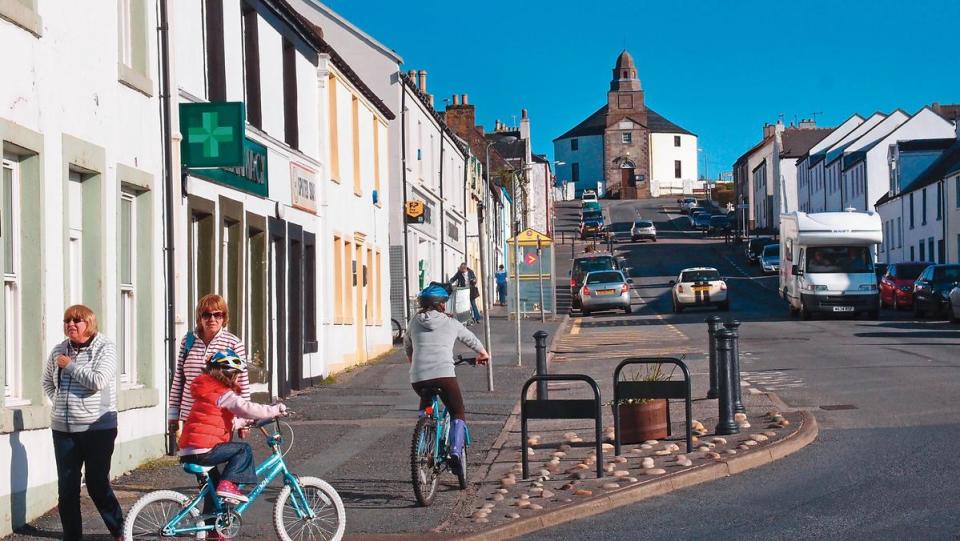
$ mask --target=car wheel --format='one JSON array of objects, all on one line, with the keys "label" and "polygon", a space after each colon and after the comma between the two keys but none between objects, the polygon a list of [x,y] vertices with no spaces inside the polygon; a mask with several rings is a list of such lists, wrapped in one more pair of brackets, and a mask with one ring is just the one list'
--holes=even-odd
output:
[{"label": "car wheel", "polygon": [[949,311],[949,318],[951,323],[960,323],[960,316],[957,315],[956,311],[951,304]]},{"label": "car wheel", "polygon": [[913,313],[916,319],[924,319],[925,315],[923,310],[918,299],[914,298],[913,303]]},{"label": "car wheel", "polygon": [[683,311],[683,307],[675,300],[674,299],[673,306],[673,311],[676,313],[680,313]]},{"label": "car wheel", "polygon": [[581,309],[581,316],[584,317],[588,317],[591,315],[591,311],[586,309]]},{"label": "car wheel", "polygon": [[799,310],[799,314],[802,320],[808,321],[812,319],[812,313],[806,308],[805,304],[801,301]]}]

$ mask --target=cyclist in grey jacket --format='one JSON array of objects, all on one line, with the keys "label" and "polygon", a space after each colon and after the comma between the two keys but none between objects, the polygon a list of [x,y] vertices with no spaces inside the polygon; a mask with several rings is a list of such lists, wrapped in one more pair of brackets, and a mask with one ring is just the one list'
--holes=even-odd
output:
[{"label": "cyclist in grey jacket", "polygon": [[110,486],[110,467],[117,431],[116,387],[117,353],[113,343],[97,331],[96,316],[87,306],[75,305],[65,310],[63,322],[67,339],[54,347],[44,367],[41,380],[43,390],[52,403],[51,424],[58,477],[58,508],[63,529],[63,540],[82,540],[82,523],[80,505],[81,472],[83,469],[88,492],[113,537],[121,540],[123,517],[120,505]]},{"label": "cyclist in grey jacket", "polygon": [[429,388],[441,389],[440,397],[452,417],[450,440],[451,465],[455,471],[460,467],[465,436],[465,410],[461,391],[457,382],[454,364],[453,351],[455,343],[459,341],[477,353],[477,363],[483,365],[489,360],[489,355],[477,337],[456,320],[445,313],[445,304],[449,297],[448,286],[433,282],[419,294],[420,310],[408,323],[405,341],[405,349],[410,366],[410,379],[413,389],[420,397],[420,412],[430,405]]}]

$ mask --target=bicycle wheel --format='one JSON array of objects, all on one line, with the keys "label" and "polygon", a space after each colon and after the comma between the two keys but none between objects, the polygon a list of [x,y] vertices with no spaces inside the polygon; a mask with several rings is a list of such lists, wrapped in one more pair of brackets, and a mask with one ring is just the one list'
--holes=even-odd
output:
[{"label": "bicycle wheel", "polygon": [[[286,484],[281,491],[274,508],[274,526],[279,539],[283,541],[306,540],[340,541],[345,531],[345,510],[341,498],[333,487],[321,479],[313,477],[300,477],[299,482],[307,502],[294,502],[292,487]],[[298,514],[296,504],[301,506],[305,503],[314,512],[314,518],[302,517]]]},{"label": "bicycle wheel", "polygon": [[[161,490],[149,493],[142,497],[132,506],[125,519],[123,529],[124,541],[131,541],[135,539],[166,539],[170,538],[161,535],[162,528],[179,513],[192,500],[186,496],[178,492],[167,490]],[[195,506],[189,511],[189,518],[182,519],[175,527],[184,528],[191,526],[202,526],[203,522],[200,518],[200,510]],[[198,532],[191,536],[196,539],[204,539],[207,532]]]},{"label": "bicycle wheel", "polygon": [[436,443],[435,425],[432,418],[424,416],[419,419],[413,435],[411,450],[411,471],[415,497],[421,506],[430,506],[435,495],[438,479],[436,468],[436,458],[434,454]]},{"label": "bicycle wheel", "polygon": [[456,473],[461,491],[467,488],[468,479],[467,466],[468,460],[467,449],[467,445],[465,444],[462,451],[461,459],[460,464],[460,468]]},{"label": "bicycle wheel", "polygon": [[393,342],[398,343],[402,340],[403,334],[403,329],[400,324],[399,320],[391,318]]}]

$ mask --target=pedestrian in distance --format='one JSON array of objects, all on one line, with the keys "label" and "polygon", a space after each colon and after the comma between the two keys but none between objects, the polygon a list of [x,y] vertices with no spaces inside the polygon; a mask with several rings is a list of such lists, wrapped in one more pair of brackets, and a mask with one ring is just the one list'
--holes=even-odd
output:
[{"label": "pedestrian in distance", "polygon": [[178,442],[180,462],[207,466],[215,466],[225,463],[216,485],[216,493],[220,497],[237,502],[245,502],[249,499],[241,492],[238,485],[257,483],[252,447],[247,442],[231,442],[232,430],[245,427],[248,419],[270,419],[284,414],[287,408],[282,404],[266,405],[256,404],[239,396],[238,377],[246,371],[246,363],[233,351],[229,349],[212,354],[200,376],[196,377],[190,386],[193,404]]},{"label": "pedestrian in distance", "polygon": [[495,275],[498,298],[498,305],[506,305],[507,293],[507,272],[502,264],[498,266],[498,270]]},{"label": "pedestrian in distance", "polygon": [[410,364],[410,381],[414,390],[420,397],[419,409],[421,416],[431,403],[429,394],[423,391],[433,388],[441,389],[440,397],[452,417],[450,439],[451,466],[458,472],[461,464],[466,431],[464,402],[456,376],[453,354],[454,345],[458,341],[477,353],[477,364],[484,365],[490,357],[480,340],[455,319],[446,315],[446,304],[450,294],[449,286],[433,282],[419,294],[419,309],[408,324],[404,343],[407,360]]},{"label": "pedestrian in distance", "polygon": [[476,300],[480,295],[476,276],[473,270],[469,268],[466,262],[462,262],[456,274],[450,279],[449,284],[459,288],[470,287],[470,305],[472,318],[475,323],[479,323],[481,319],[479,310],[477,306]]},{"label": "pedestrian in distance", "polygon": [[51,425],[58,479],[58,508],[63,530],[63,540],[77,541],[83,538],[80,498],[81,476],[86,484],[88,492],[113,539],[122,540],[123,513],[119,503],[110,485],[110,468],[117,432],[116,384],[117,356],[116,346],[98,331],[96,316],[90,308],[77,304],[66,309],[63,318],[65,340],[53,348],[44,367],[41,379],[43,391],[52,403]]}]

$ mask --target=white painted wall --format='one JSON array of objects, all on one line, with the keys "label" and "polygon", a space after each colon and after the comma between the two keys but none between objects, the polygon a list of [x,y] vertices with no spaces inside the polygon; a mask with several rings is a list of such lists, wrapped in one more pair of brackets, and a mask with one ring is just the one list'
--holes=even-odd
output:
[{"label": "white painted wall", "polygon": [[[565,162],[556,166],[556,175],[559,180],[572,182],[572,164],[577,162],[579,171],[579,180],[575,186],[577,196],[585,189],[597,189],[597,184],[602,182],[604,178],[603,163],[603,135],[596,135],[554,140],[554,157],[559,162]],[[571,139],[577,139],[578,150],[571,150]]]},{"label": "white painted wall", "polygon": [[960,171],[954,171],[944,179],[945,187],[946,250],[946,261],[949,263],[956,263],[960,262]]},{"label": "white painted wall", "polygon": [[[649,137],[650,181],[651,192],[654,197],[676,193],[682,193],[685,184],[696,181],[699,177],[698,166],[697,136],[688,134],[656,133],[651,133]],[[675,160],[681,161],[681,178],[675,178]],[[680,147],[675,146],[675,136],[680,136]]]}]

